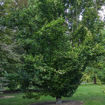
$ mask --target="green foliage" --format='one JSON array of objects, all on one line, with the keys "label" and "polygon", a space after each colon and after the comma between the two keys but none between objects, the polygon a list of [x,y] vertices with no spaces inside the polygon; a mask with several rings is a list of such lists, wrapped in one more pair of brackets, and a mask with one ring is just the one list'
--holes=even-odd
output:
[{"label": "green foliage", "polygon": [[[0,15],[0,77],[4,77],[5,75],[5,73],[16,73],[16,69],[20,67],[20,56],[17,50],[18,47],[19,49],[19,44],[17,43],[16,36],[17,31],[8,27],[4,26],[4,24],[2,24],[2,21],[3,17],[8,16],[10,13],[11,8],[12,10],[11,6],[12,6],[11,2],[13,1],[9,0],[4,1],[6,0],[4,0],[3,3],[5,4],[1,5],[0,3],[0,10],[1,8]],[[8,88],[9,86],[10,90],[14,90],[17,86],[17,83],[16,78],[14,74],[8,74],[8,76],[6,76],[6,84],[4,80],[3,82],[3,85],[8,84]],[[7,22],[6,19],[5,22]]]},{"label": "green foliage", "polygon": [[10,75],[10,73],[5,76],[8,81],[7,84],[8,82],[7,87],[12,91],[13,91],[17,89],[19,84],[18,83],[18,77],[20,77],[16,74],[11,73]]},{"label": "green foliage", "polygon": [[[6,27],[13,30],[16,30],[16,37],[20,45],[21,45],[23,49],[22,58],[21,57],[22,62],[22,66],[18,72],[20,84],[23,91],[28,92],[29,98],[34,95],[30,93],[29,89],[36,89],[40,91],[40,94],[45,95],[49,95],[57,98],[66,97],[72,96],[75,91],[80,83],[81,77],[82,77],[82,73],[89,64],[90,64],[97,59],[96,57],[104,54],[104,47],[102,43],[101,30],[103,28],[103,24],[99,19],[98,15],[98,11],[96,9],[93,1],[86,1],[82,2],[81,0],[75,1],[69,1],[69,6],[67,6],[68,9],[70,5],[70,13],[65,14],[65,9],[66,9],[65,5],[68,5],[68,2],[65,3],[64,1],[60,0],[36,0],[29,2],[29,3],[28,7],[16,8],[11,10],[9,14],[2,17],[1,20],[1,24]],[[82,15],[83,15],[83,18],[80,22],[79,17],[79,16],[83,10],[84,8],[85,10]],[[68,25],[65,20],[66,16],[68,20],[71,25],[69,28]]]},{"label": "green foliage", "polygon": [[[105,83],[105,68],[104,70],[105,66],[105,62],[104,64],[105,60],[104,62],[105,58],[104,55],[105,57],[105,49],[104,44],[105,46],[105,40],[104,42],[105,38],[105,31],[103,30],[102,29],[101,36],[101,41],[100,39],[101,43],[99,44],[97,44],[95,48],[99,48],[98,49],[94,51],[97,52],[101,52],[102,54],[102,56],[98,57],[96,57],[96,60],[90,64],[89,63],[89,67],[85,70],[84,74],[83,81],[86,80],[89,82],[90,80],[90,82],[94,81],[94,76],[96,78],[98,82],[101,81],[103,83]],[[99,38],[98,39],[99,41]]]}]

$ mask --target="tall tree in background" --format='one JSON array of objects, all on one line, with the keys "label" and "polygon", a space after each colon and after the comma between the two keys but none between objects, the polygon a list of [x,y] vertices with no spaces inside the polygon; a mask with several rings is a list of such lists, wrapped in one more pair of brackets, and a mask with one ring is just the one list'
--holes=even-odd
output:
[{"label": "tall tree in background", "polygon": [[[19,55],[19,51],[17,51],[17,48],[20,48],[18,43],[17,43],[17,40],[16,40],[16,33],[17,33],[17,30],[10,29],[9,27],[7,27],[2,24],[0,24],[0,77],[4,77],[4,73],[8,74],[8,73],[12,73],[11,77],[9,76],[10,74],[7,76],[10,77],[10,78],[7,79],[10,80],[11,77],[14,79],[12,81],[8,81],[10,83],[8,85],[10,89],[10,87],[14,87],[16,82],[14,81],[15,78],[12,77],[15,77],[15,74],[14,73],[18,72],[16,70],[17,68],[19,68],[19,65],[20,65],[20,55]],[[0,2],[0,9],[1,11],[0,11],[0,23],[2,22],[2,19],[4,16],[6,16],[10,14],[10,9],[11,9],[12,5],[11,5],[11,1],[10,0],[4,0],[2,2]],[[12,81],[14,81],[13,83]]]},{"label": "tall tree in background", "polygon": [[[96,57],[97,59],[89,65],[89,68],[88,66],[85,72],[84,71],[83,81],[86,81],[87,79],[87,82],[94,82],[92,83],[96,84],[100,83],[100,80],[103,84],[105,81],[105,68],[104,70],[105,66],[105,58],[103,54],[102,56]],[[102,38],[101,43],[104,47],[105,43],[105,30],[102,30],[101,34],[102,36],[101,35]]]},{"label": "tall tree in background", "polygon": [[[43,95],[50,95],[54,97],[56,97],[58,103],[60,102],[59,101],[63,96],[66,97],[72,96],[75,91],[79,85],[82,75],[82,73],[89,64],[95,60],[97,56],[101,56],[104,52],[104,48],[103,44],[101,44],[102,37],[101,36],[100,31],[103,27],[103,23],[99,20],[98,13],[99,6],[102,4],[98,3],[97,8],[95,3],[91,0],[84,0],[86,1],[78,0],[69,1],[57,0],[31,0],[28,3],[27,7],[19,8],[12,9],[10,13],[2,18],[1,19],[1,24],[11,29],[17,29],[17,37],[19,42],[22,46],[24,50],[22,61],[23,61],[23,66],[20,72],[19,72],[21,88],[27,92],[31,92],[29,90],[32,88],[40,90],[40,94]],[[82,20],[80,21],[79,17],[82,12]],[[34,93],[31,93],[31,96],[34,96]],[[69,12],[66,12],[67,8]],[[20,6],[19,4],[18,2],[18,6]],[[104,0],[103,1],[100,2],[104,2]],[[66,17],[67,21],[65,19]]]}]

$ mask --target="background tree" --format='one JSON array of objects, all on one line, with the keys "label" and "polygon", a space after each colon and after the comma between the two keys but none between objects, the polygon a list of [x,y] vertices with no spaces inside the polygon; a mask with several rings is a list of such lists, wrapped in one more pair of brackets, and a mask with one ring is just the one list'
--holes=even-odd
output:
[{"label": "background tree", "polygon": [[[12,89],[15,85],[16,87],[15,82],[15,78],[14,78],[13,77],[15,77],[16,70],[18,67],[19,69],[20,63],[20,54],[17,50],[17,48],[20,48],[18,43],[17,42],[16,37],[16,33],[17,31],[5,26],[1,23],[4,16],[8,16],[10,13],[11,5],[12,5],[10,0],[5,0],[7,1],[3,0],[5,1],[1,1],[0,6],[1,4],[0,8],[1,12],[0,10],[0,21],[1,25],[0,23],[0,76],[3,77],[4,77],[4,75],[5,73],[9,75],[7,75],[5,75],[9,77],[6,79],[10,81],[9,82],[8,87]],[[12,77],[10,77],[9,74],[7,73],[12,73]],[[10,78],[12,78],[14,79],[12,80],[11,82]]]},{"label": "background tree", "polygon": [[[84,75],[82,79],[84,80],[82,81],[87,81],[89,84],[89,82],[93,82],[95,84],[99,84],[100,80],[103,84],[105,82],[104,77],[105,79],[105,75],[104,71],[105,73],[104,67],[105,69],[105,63],[104,62],[105,58],[103,54],[102,56],[98,57],[97,58],[92,64],[89,64],[89,67],[87,67],[84,73]],[[103,29],[101,32],[102,37],[101,35],[102,38],[101,43],[104,47],[105,43],[105,32]]]}]

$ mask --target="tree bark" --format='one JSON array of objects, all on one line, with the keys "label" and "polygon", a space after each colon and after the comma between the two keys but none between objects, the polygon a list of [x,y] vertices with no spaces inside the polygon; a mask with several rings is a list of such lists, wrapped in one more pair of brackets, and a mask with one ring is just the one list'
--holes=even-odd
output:
[{"label": "tree bark", "polygon": [[97,81],[95,75],[94,78],[94,84],[97,84]]},{"label": "tree bark", "polygon": [[56,97],[56,104],[62,104],[62,102],[61,98]]}]

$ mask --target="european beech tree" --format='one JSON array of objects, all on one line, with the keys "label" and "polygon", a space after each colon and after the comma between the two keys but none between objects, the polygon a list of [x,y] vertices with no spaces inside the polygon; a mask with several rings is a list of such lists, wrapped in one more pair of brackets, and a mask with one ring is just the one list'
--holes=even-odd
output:
[{"label": "european beech tree", "polygon": [[[101,56],[104,52],[104,47],[101,43],[102,38],[101,35],[101,29],[104,27],[98,15],[98,11],[100,7],[104,2],[104,0],[98,1],[97,2],[90,0],[53,0],[30,0],[27,4],[27,6],[20,7],[18,6],[12,9],[10,13],[2,18],[2,23],[3,25],[12,29],[17,29],[17,38],[19,42],[22,46],[24,50],[22,61],[23,61],[23,66],[20,72],[19,72],[21,88],[27,92],[28,92],[28,97],[36,96],[36,94],[43,95],[49,95],[57,98],[57,103],[61,103],[61,97],[68,97],[72,96],[78,87],[82,76],[82,73],[89,64],[95,60],[97,56]],[[39,93],[32,92],[31,89],[39,90]],[[83,18],[80,20],[80,16]]]}]

